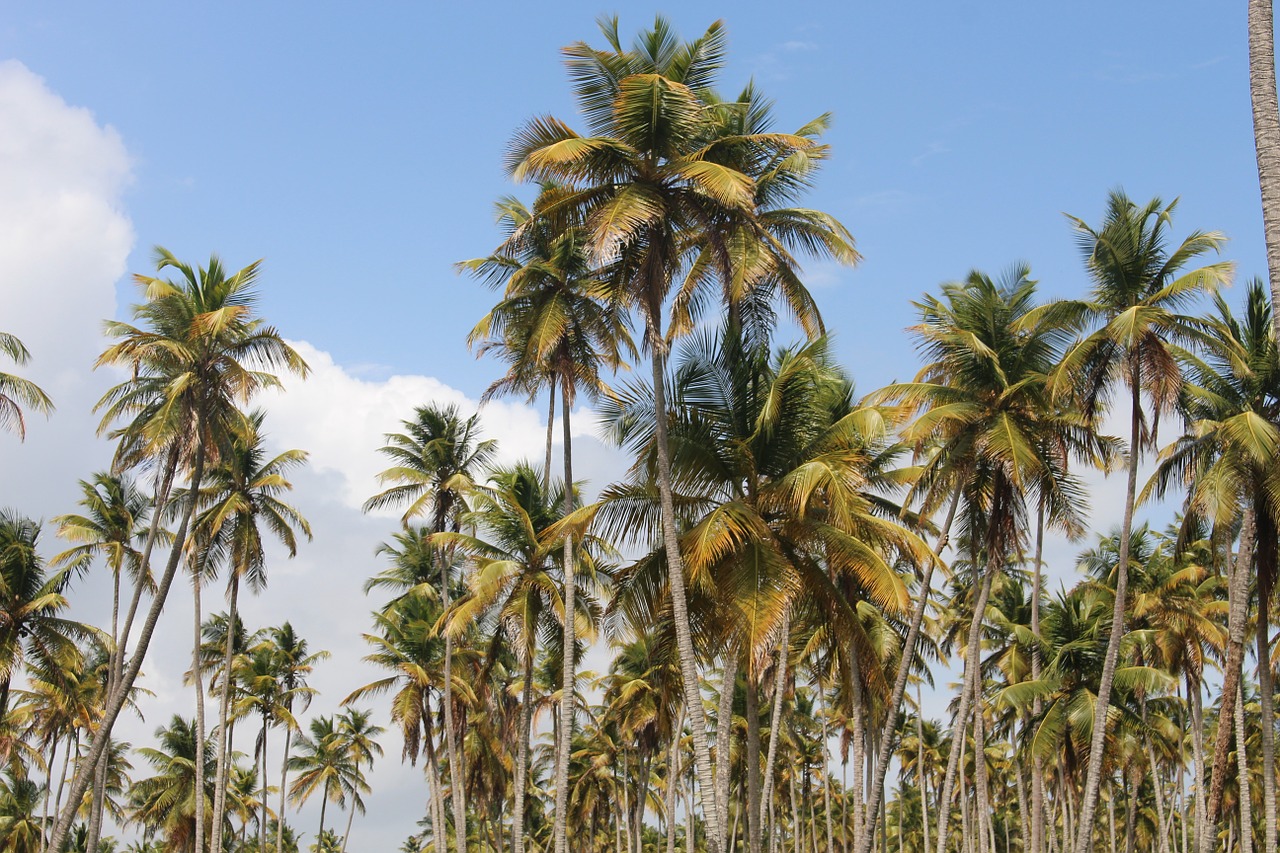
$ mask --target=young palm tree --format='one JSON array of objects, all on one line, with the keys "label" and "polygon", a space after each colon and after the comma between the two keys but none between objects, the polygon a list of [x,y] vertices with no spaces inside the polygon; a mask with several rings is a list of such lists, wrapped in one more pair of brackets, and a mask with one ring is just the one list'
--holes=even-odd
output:
[{"label": "young palm tree", "polygon": [[[669,586],[701,792],[712,849],[723,844],[723,804],[717,803],[688,608],[685,568],[680,557],[665,406],[665,365],[670,342],[663,313],[677,279],[709,246],[713,272],[698,279],[730,281],[749,267],[736,263],[732,244],[746,231],[767,245],[773,268],[791,265],[786,246],[755,220],[757,202],[753,177],[739,170],[744,148],[764,159],[816,149],[811,139],[783,134],[756,134],[737,138],[734,145],[716,148],[715,97],[709,92],[724,58],[725,36],[720,22],[692,42],[682,44],[667,21],[659,17],[651,30],[640,33],[630,51],[621,45],[615,18],[601,23],[608,47],[600,51],[580,42],[566,49],[570,76],[592,135],[581,136],[555,117],[536,118],[519,131],[510,148],[509,166],[516,179],[560,182],[570,188],[547,214],[584,224],[588,256],[606,265],[605,278],[618,300],[637,309],[644,323],[644,348],[649,351],[657,406],[657,477],[670,579]],[[789,303],[805,327],[817,331],[821,324],[807,299]],[[808,242],[809,229],[796,226],[789,232],[797,245],[823,248],[822,241]],[[682,316],[694,316],[701,300],[686,294]],[[563,839],[557,839],[557,853],[564,853]]]},{"label": "young palm tree", "polygon": [[[224,436],[245,434],[246,417],[236,408],[260,390],[280,383],[268,370],[280,367],[305,376],[307,365],[272,329],[253,315],[258,262],[228,276],[216,256],[203,268],[191,268],[163,249],[157,249],[157,271],[177,270],[178,280],[136,275],[146,300],[133,310],[142,327],[114,321],[107,323],[107,333],[118,340],[98,358],[98,364],[131,367],[132,377],[106,394],[97,407],[104,412],[103,429],[124,418],[129,423],[114,434],[123,438],[117,453],[117,465],[123,467],[151,459],[161,459],[159,498],[141,563],[148,565],[162,508],[180,463],[190,471],[188,495],[199,495],[206,461],[215,462]],[[137,677],[184,550],[187,533],[198,509],[193,497],[179,524],[170,554],[128,665],[124,663],[125,648],[143,591],[141,583],[135,587],[113,666],[118,676],[104,712],[101,732],[72,783],[71,800],[75,804],[82,797],[119,713]],[[56,850],[64,843],[75,816],[70,805],[59,817],[50,843]]]},{"label": "young palm tree", "polygon": [[[17,432],[21,441],[25,439],[25,424],[22,407],[24,405],[47,416],[55,408],[46,394],[34,383],[11,374],[0,372],[0,428]],[[21,367],[29,361],[30,354],[20,340],[12,334],[0,332],[0,352]]]},{"label": "young palm tree", "polygon": [[[401,422],[407,433],[386,434],[388,444],[379,450],[395,464],[379,475],[380,482],[392,485],[365,503],[365,511],[408,504],[402,520],[427,515],[433,533],[459,532],[461,515],[467,508],[465,496],[472,487],[477,472],[493,455],[496,446],[493,440],[479,440],[479,416],[462,417],[456,407],[423,406],[416,409],[414,419]],[[457,853],[465,853],[466,835],[466,809],[463,758],[459,745],[459,733],[455,725],[452,693],[453,639],[446,631],[443,675],[445,735],[448,748]],[[449,549],[442,547],[439,562],[442,603],[447,610],[451,602],[449,570],[453,555]]]},{"label": "young palm tree", "polygon": [[[1107,711],[1124,628],[1130,539],[1137,488],[1137,470],[1143,451],[1154,444],[1159,415],[1173,407],[1182,388],[1182,375],[1171,346],[1197,338],[1193,321],[1177,312],[1202,294],[1230,281],[1234,265],[1224,261],[1185,271],[1200,256],[1219,249],[1226,239],[1219,232],[1194,232],[1173,248],[1169,244],[1169,232],[1176,201],[1166,206],[1157,198],[1140,207],[1118,190],[1111,193],[1102,225],[1095,230],[1079,218],[1071,217],[1094,286],[1088,299],[1047,305],[1042,313],[1076,329],[1095,329],[1070,347],[1054,375],[1051,388],[1060,399],[1077,395],[1085,418],[1096,418],[1105,409],[1117,383],[1128,391],[1130,410],[1128,476],[1121,529],[1116,588],[1106,660],[1101,675],[1088,762],[1089,771],[1077,820],[1076,853],[1089,852],[1104,763]],[[1153,412],[1149,421],[1143,408],[1144,391]]]}]

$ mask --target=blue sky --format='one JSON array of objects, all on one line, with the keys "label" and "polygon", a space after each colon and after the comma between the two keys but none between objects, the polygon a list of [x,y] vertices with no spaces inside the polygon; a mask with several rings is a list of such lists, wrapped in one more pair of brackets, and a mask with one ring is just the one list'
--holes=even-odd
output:
[{"label": "blue sky", "polygon": [[[0,503],[46,519],[72,508],[76,480],[105,465],[110,449],[94,439],[90,408],[112,378],[89,372],[104,316],[125,316],[134,295],[126,273],[150,271],[154,244],[196,262],[216,251],[233,267],[263,257],[262,314],[306,351],[315,375],[272,402],[268,425],[278,446],[310,449],[313,468],[297,477],[296,498],[318,533],[295,561],[274,560],[268,594],[244,604],[251,625],[290,619],[336,657],[316,674],[326,713],[354,686],[375,677],[359,663],[369,619],[359,583],[378,568],[371,551],[395,526],[394,518],[361,516],[358,503],[374,491],[379,437],[428,398],[472,405],[498,371],[467,353],[464,335],[492,303],[492,293],[453,273],[453,262],[489,252],[498,239],[490,211],[494,198],[515,191],[500,167],[505,143],[525,119],[548,112],[578,123],[557,49],[575,40],[601,43],[594,19],[610,8],[585,3],[391,4],[281,3],[47,3],[6,0],[0,13],[0,326],[19,335],[33,351],[29,375],[52,393],[60,409],[51,421],[33,420],[25,445],[0,435]],[[915,320],[910,301],[975,267],[993,273],[1025,259],[1048,296],[1080,295],[1088,284],[1063,211],[1097,223],[1108,191],[1122,185],[1134,200],[1182,197],[1173,232],[1222,229],[1241,279],[1266,272],[1248,98],[1244,5],[1191,2],[686,4],[668,12],[687,38],[724,16],[731,41],[721,91],[731,95],[751,78],[775,100],[782,129],[831,111],[833,155],[808,203],[839,216],[853,232],[866,259],[856,270],[812,263],[806,271],[842,359],[865,391],[915,372],[918,365],[903,329]],[[395,764],[398,744],[389,743],[366,828],[369,849],[393,849],[421,812],[421,775]],[[180,679],[188,633],[180,594],[162,622],[162,642],[147,674],[157,710],[126,733],[138,743],[171,712],[191,713]],[[491,408],[485,423],[515,455],[538,452],[540,414],[517,403]],[[599,484],[618,474],[622,460],[586,435],[575,449],[577,472]],[[1095,494],[1095,516],[1108,526],[1119,518],[1119,483]],[[618,8],[624,34],[651,23],[654,6]],[[1054,574],[1070,578],[1074,546],[1051,546]]]}]

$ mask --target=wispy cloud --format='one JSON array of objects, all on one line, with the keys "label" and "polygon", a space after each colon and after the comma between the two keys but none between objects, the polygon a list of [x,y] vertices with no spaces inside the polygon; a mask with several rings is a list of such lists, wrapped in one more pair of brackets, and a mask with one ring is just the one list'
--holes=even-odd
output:
[{"label": "wispy cloud", "polygon": [[943,143],[939,141],[934,141],[929,144],[924,151],[911,159],[912,166],[918,166],[926,160],[939,155],[949,153],[951,149]]}]

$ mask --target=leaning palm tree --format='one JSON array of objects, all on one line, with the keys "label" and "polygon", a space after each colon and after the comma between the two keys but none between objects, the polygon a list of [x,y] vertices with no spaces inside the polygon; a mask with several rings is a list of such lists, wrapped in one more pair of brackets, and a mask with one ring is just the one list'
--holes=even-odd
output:
[{"label": "leaning palm tree", "polygon": [[[194,268],[177,260],[169,251],[157,249],[157,271],[176,270],[177,280],[136,275],[145,299],[133,311],[141,326],[112,321],[107,324],[108,335],[117,339],[99,358],[97,364],[130,367],[132,377],[108,392],[97,406],[104,412],[103,430],[122,419],[127,424],[114,433],[122,439],[115,458],[118,468],[159,459],[159,497],[141,562],[147,567],[167,494],[180,466],[189,472],[189,505],[181,518],[168,559],[127,666],[123,655],[143,591],[142,583],[135,586],[113,662],[115,685],[104,712],[100,733],[71,785],[71,803],[79,802],[141,667],[184,550],[188,531],[194,520],[206,462],[215,463],[225,436],[245,434],[247,421],[236,405],[247,403],[255,392],[280,383],[268,370],[279,367],[304,376],[308,368],[300,356],[254,314],[258,262],[228,276],[216,256],[203,268]],[[59,817],[50,841],[55,850],[64,844],[75,815],[69,806]]]},{"label": "leaning palm tree", "polygon": [[[492,456],[496,448],[495,441],[479,439],[479,419],[476,414],[463,419],[456,406],[443,407],[431,405],[417,408],[413,419],[401,422],[406,432],[385,435],[388,443],[379,451],[394,463],[379,475],[380,482],[390,486],[364,503],[365,511],[408,504],[402,519],[406,522],[415,517],[427,515],[432,533],[459,532],[461,514],[467,510],[466,495],[473,485],[477,472]],[[448,750],[457,852],[465,853],[466,833],[466,810],[463,759],[453,713],[452,682],[453,639],[446,631],[443,668],[445,735]],[[442,602],[447,609],[451,602],[449,569],[453,558],[451,549],[441,547],[439,563]]]},{"label": "leaning palm tree", "polygon": [[[1224,261],[1185,271],[1195,259],[1222,246],[1226,238],[1218,232],[1194,232],[1174,247],[1168,241],[1176,201],[1166,206],[1157,198],[1140,207],[1118,190],[1111,192],[1102,225],[1096,230],[1079,218],[1071,217],[1093,286],[1088,299],[1055,303],[1043,308],[1043,314],[1067,326],[1092,331],[1070,347],[1052,376],[1051,387],[1059,399],[1078,399],[1084,416],[1093,420],[1105,410],[1117,383],[1128,391],[1130,410],[1128,474],[1120,536],[1116,589],[1106,658],[1100,680],[1089,754],[1089,770],[1077,819],[1076,852],[1089,851],[1104,764],[1107,711],[1124,628],[1130,541],[1137,488],[1137,472],[1142,453],[1154,445],[1160,414],[1173,408],[1182,386],[1182,374],[1171,345],[1197,339],[1194,322],[1178,312],[1201,295],[1230,281],[1234,265]],[[1225,711],[1230,711],[1235,689],[1225,696]],[[1144,391],[1151,408],[1150,420],[1143,409]]]},{"label": "leaning palm tree", "polygon": [[[682,43],[666,20],[658,17],[651,30],[640,33],[630,50],[621,45],[616,18],[601,22],[607,45],[602,51],[580,42],[567,48],[569,72],[591,135],[582,136],[560,120],[546,115],[528,123],[511,143],[508,164],[517,180],[556,181],[570,188],[546,215],[584,224],[588,256],[604,265],[604,276],[619,301],[638,310],[644,325],[644,348],[649,351],[658,410],[657,473],[663,534],[671,580],[669,586],[702,799],[712,848],[720,849],[724,839],[723,804],[718,803],[701,700],[673,491],[664,384],[670,339],[664,314],[677,279],[704,256],[714,262],[700,281],[732,281],[745,267],[731,245],[744,232],[767,244],[775,267],[793,265],[787,246],[825,248],[798,226],[779,239],[757,222],[755,181],[740,169],[743,148],[763,159],[805,154],[818,148],[811,139],[787,134],[751,134],[735,138],[735,145],[717,147],[713,105],[720,101],[710,91],[725,55],[725,32],[718,21],[693,42]],[[816,333],[822,327],[809,299],[789,299],[788,305],[806,329]],[[684,297],[681,317],[695,317],[703,299],[693,295]],[[556,853],[564,853],[564,839],[557,838]],[[687,324],[681,319],[673,329],[681,332]]]},{"label": "leaning palm tree", "polygon": [[[250,433],[234,438],[222,451],[219,464],[210,468],[207,485],[199,500],[202,510],[195,520],[193,531],[200,566],[228,565],[228,587],[229,617],[232,622],[237,619],[238,596],[242,580],[256,593],[266,586],[266,560],[262,531],[263,526],[284,544],[290,558],[297,554],[297,530],[311,539],[310,525],[298,510],[278,497],[293,486],[287,478],[290,470],[306,463],[307,453],[290,449],[268,460],[262,430],[264,412],[256,411],[249,414]],[[224,677],[221,683],[217,772],[212,845],[215,850],[221,849],[222,819],[229,750],[227,739],[232,680]],[[229,672],[232,664],[233,632],[227,632],[222,669]]]},{"label": "leaning palm tree", "polygon": [[[10,374],[0,372],[0,429],[16,430],[20,439],[25,440],[25,424],[22,405],[46,415],[54,411],[53,403],[35,383]],[[0,332],[0,352],[21,367],[29,361],[30,354],[20,340],[12,334]]]}]

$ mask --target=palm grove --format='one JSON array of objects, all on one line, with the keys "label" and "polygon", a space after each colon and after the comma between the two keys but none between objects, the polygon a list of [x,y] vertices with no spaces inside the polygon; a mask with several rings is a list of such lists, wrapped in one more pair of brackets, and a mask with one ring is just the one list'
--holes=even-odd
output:
[{"label": "palm grove", "polygon": [[[1091,288],[1080,300],[1043,300],[1027,266],[971,274],[919,299],[912,335],[924,363],[913,379],[860,395],[832,354],[799,261],[858,262],[852,235],[830,214],[799,206],[828,155],[825,114],[789,133],[776,129],[770,100],[752,84],[730,99],[716,88],[726,42],[720,23],[686,43],[661,19],[626,45],[613,19],[602,22],[602,48],[578,42],[563,51],[584,130],[549,115],[529,120],[511,139],[506,168],[534,197],[498,201],[499,246],[457,267],[499,294],[467,340],[506,369],[485,394],[547,400],[546,457],[502,466],[476,415],[426,404],[384,437],[386,465],[365,508],[403,513],[365,587],[374,600],[366,661],[381,675],[310,718],[308,675],[328,657],[289,625],[244,626],[237,602],[267,586],[269,542],[292,555],[311,527],[285,498],[304,451],[268,455],[255,395],[308,366],[255,311],[258,267],[191,266],[159,249],[156,276],[140,275],[133,323],[109,322],[100,365],[125,369],[97,407],[116,450],[111,469],[83,480],[80,506],[50,523],[65,547],[46,558],[39,524],[6,510],[0,525],[0,851],[120,850],[117,829],[140,851],[347,851],[388,718],[424,779],[426,810],[405,851],[966,851],[1276,851],[1275,673],[1270,624],[1280,526],[1280,379],[1272,305],[1261,281],[1222,295],[1233,274],[1219,232],[1176,233],[1173,204],[1109,195],[1100,221],[1070,218]],[[139,748],[111,737],[120,713],[145,713],[148,695],[138,681],[158,619],[179,577],[194,599],[189,672],[193,716],[174,716]],[[573,468],[571,410],[590,401],[604,434],[633,460],[628,475],[588,500]],[[74,623],[63,615],[74,583],[88,571],[111,573],[111,625]],[[0,373],[0,424],[23,436],[25,411],[49,413],[53,403],[30,381]],[[1090,532],[1085,477],[1096,470],[1125,485],[1119,526]],[[1053,593],[1042,556],[1047,530],[1079,541],[1082,581]],[[1167,529],[1140,521],[1143,502],[1161,496],[1180,509]],[[941,720],[925,716],[923,685],[953,694]],[[581,660],[592,646],[613,653],[606,672],[585,672]],[[201,592],[225,583],[226,611],[206,615]],[[318,826],[291,824],[290,810],[317,799]],[[7,333],[0,350],[20,366],[30,354]],[[779,317],[792,321],[799,340],[775,340]],[[557,418],[564,466],[552,470]]]}]

